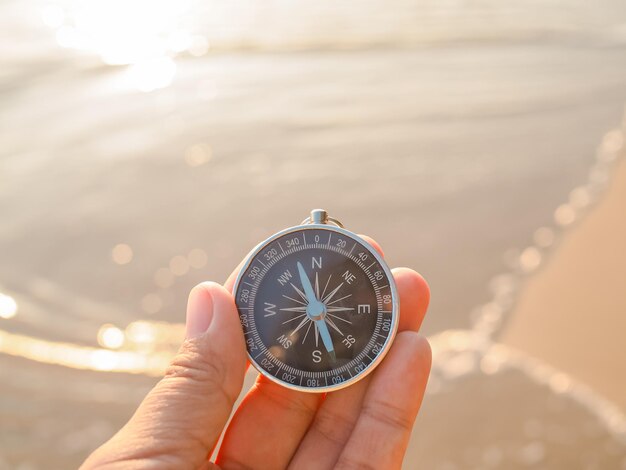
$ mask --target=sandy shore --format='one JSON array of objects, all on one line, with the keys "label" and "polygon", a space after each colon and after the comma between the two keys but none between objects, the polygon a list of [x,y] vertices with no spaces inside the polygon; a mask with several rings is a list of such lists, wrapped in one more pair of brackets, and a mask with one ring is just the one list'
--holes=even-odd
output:
[{"label": "sandy shore", "polygon": [[626,355],[624,350],[626,326],[626,162],[622,161],[606,194],[597,206],[586,216],[578,226],[565,235],[543,270],[530,278],[502,336],[501,341],[542,359],[587,384],[626,410]]}]

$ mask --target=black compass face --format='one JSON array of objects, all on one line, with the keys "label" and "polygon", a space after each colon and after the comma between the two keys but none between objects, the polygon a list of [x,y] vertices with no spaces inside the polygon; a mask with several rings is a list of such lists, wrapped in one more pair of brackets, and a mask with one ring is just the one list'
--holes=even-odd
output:
[{"label": "black compass face", "polygon": [[362,377],[379,362],[389,346],[396,328],[397,316],[397,302],[393,280],[388,269],[380,257],[359,239],[344,230],[332,228],[310,228],[300,227],[270,240],[256,251],[240,275],[235,294],[250,359],[261,372],[286,386],[314,391],[324,391],[342,387]]}]

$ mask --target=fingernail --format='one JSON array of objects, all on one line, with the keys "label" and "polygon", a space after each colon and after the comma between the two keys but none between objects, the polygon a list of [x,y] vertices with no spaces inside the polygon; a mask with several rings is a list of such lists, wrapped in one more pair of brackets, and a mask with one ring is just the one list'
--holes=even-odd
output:
[{"label": "fingernail", "polygon": [[194,338],[201,335],[206,332],[210,325],[213,318],[213,303],[209,287],[206,282],[193,288],[189,296],[187,308],[186,321],[186,339]]}]

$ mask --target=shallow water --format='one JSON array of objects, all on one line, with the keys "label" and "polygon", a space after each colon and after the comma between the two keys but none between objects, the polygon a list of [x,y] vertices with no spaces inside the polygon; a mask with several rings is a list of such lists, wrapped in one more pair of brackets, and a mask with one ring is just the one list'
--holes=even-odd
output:
[{"label": "shallow water", "polygon": [[[375,1],[360,6],[361,19],[377,17],[377,22],[360,21],[322,1],[304,10],[281,3],[235,18],[228,32],[216,27],[227,3],[213,3],[215,15],[175,16],[177,21],[145,25],[138,38],[152,38],[148,48],[119,47],[105,27],[99,33],[74,3],[7,2],[0,7],[3,40],[0,73],[0,292],[17,299],[17,315],[0,323],[0,351],[9,352],[9,340],[27,345],[25,356],[44,346],[31,340],[97,347],[100,327],[109,323],[123,329],[136,320],[181,323],[187,291],[200,280],[224,279],[253,245],[277,230],[300,222],[312,207],[324,207],[353,230],[371,235],[381,243],[391,265],[406,265],[421,271],[432,286],[432,307],[424,327],[428,335],[473,326],[472,309],[490,299],[489,280],[505,270],[513,249],[528,246],[537,227],[552,224],[555,209],[575,186],[585,183],[604,133],[620,124],[626,95],[626,43],[623,32],[626,16],[622,2],[607,2],[592,12],[585,2],[541,4],[541,10],[498,2],[442,7],[423,2],[399,2],[391,13]],[[0,450],[9,469],[22,462],[36,468],[53,458],[60,468],[73,465],[121,424],[154,378],[82,371],[0,355],[0,371],[11,370],[10,378],[0,386],[3,433]],[[126,332],[130,351],[172,353],[180,330],[165,338],[141,326]],[[189,52],[173,52],[161,43],[182,31],[192,37]],[[428,417],[457,402],[465,389],[451,382],[450,402],[427,408]],[[121,265],[111,258],[116,244],[129,245],[133,261]],[[477,377],[477,383],[493,384],[506,397],[510,379]],[[471,451],[454,457],[453,465],[480,466]],[[194,2],[178,7],[166,2],[154,6],[163,15],[173,8],[194,10]],[[586,418],[610,437],[601,421],[581,407],[581,424]],[[479,445],[444,433],[435,442],[453,440],[456,446]],[[449,462],[435,452],[429,458],[435,469]],[[165,47],[164,55],[149,59],[149,47]],[[108,357],[90,365],[106,369]],[[552,469],[566,461],[546,460]],[[208,54],[199,37],[214,47]],[[498,425],[514,427],[514,418]],[[72,396],[63,392],[71,381]],[[599,452],[589,440],[589,453]]]}]

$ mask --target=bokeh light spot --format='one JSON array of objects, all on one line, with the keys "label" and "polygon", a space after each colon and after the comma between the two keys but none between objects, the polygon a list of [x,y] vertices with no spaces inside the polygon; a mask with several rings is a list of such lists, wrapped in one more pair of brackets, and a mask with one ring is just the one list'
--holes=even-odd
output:
[{"label": "bokeh light spot", "polygon": [[198,269],[203,268],[206,264],[208,260],[207,254],[203,249],[195,248],[197,249],[192,249],[189,253],[187,257],[189,264],[192,268]]},{"label": "bokeh light spot", "polygon": [[162,302],[161,298],[158,294],[154,293],[149,293],[142,298],[141,302],[141,306],[144,311],[149,314],[154,314],[161,310],[163,302]]},{"label": "bokeh light spot", "polygon": [[4,294],[0,294],[0,318],[7,319],[13,318],[17,313],[17,302],[10,296]]},{"label": "bokeh light spot", "polygon": [[149,92],[169,86],[172,82],[175,75],[177,67],[174,61],[168,57],[159,57],[141,61],[130,66],[127,72],[127,81],[136,89],[143,92]]},{"label": "bokeh light spot", "polygon": [[186,274],[189,270],[189,263],[186,257],[179,255],[173,257],[170,261],[169,266],[172,273],[176,276],[182,276]]},{"label": "bokeh light spot", "polygon": [[154,281],[157,286],[161,288],[168,288],[172,286],[174,282],[174,276],[170,270],[166,268],[159,268],[154,275]]},{"label": "bokeh light spot", "polygon": [[99,344],[104,347],[111,349],[117,349],[121,347],[124,343],[125,338],[122,330],[115,326],[111,324],[105,324],[100,327],[98,332],[97,339]]},{"label": "bokeh light spot", "polygon": [[537,248],[533,247],[528,247],[520,254],[519,264],[522,270],[526,272],[530,272],[536,269],[540,265],[542,257],[541,252]]},{"label": "bokeh light spot", "polygon": [[554,231],[547,227],[541,227],[535,231],[533,235],[533,240],[539,247],[544,248],[548,247],[553,244],[555,237]]},{"label": "bokeh light spot", "polygon": [[133,253],[132,249],[129,245],[121,243],[116,245],[112,250],[112,258],[115,263],[120,265],[124,265],[130,263],[133,258]]},{"label": "bokeh light spot", "polygon": [[185,160],[187,164],[191,167],[196,167],[208,163],[212,156],[212,151],[211,147],[207,144],[197,144],[189,147],[185,152]]},{"label": "bokeh light spot", "polygon": [[574,222],[576,217],[575,211],[571,205],[567,204],[560,205],[555,211],[554,218],[556,223],[563,226],[568,225]]}]

